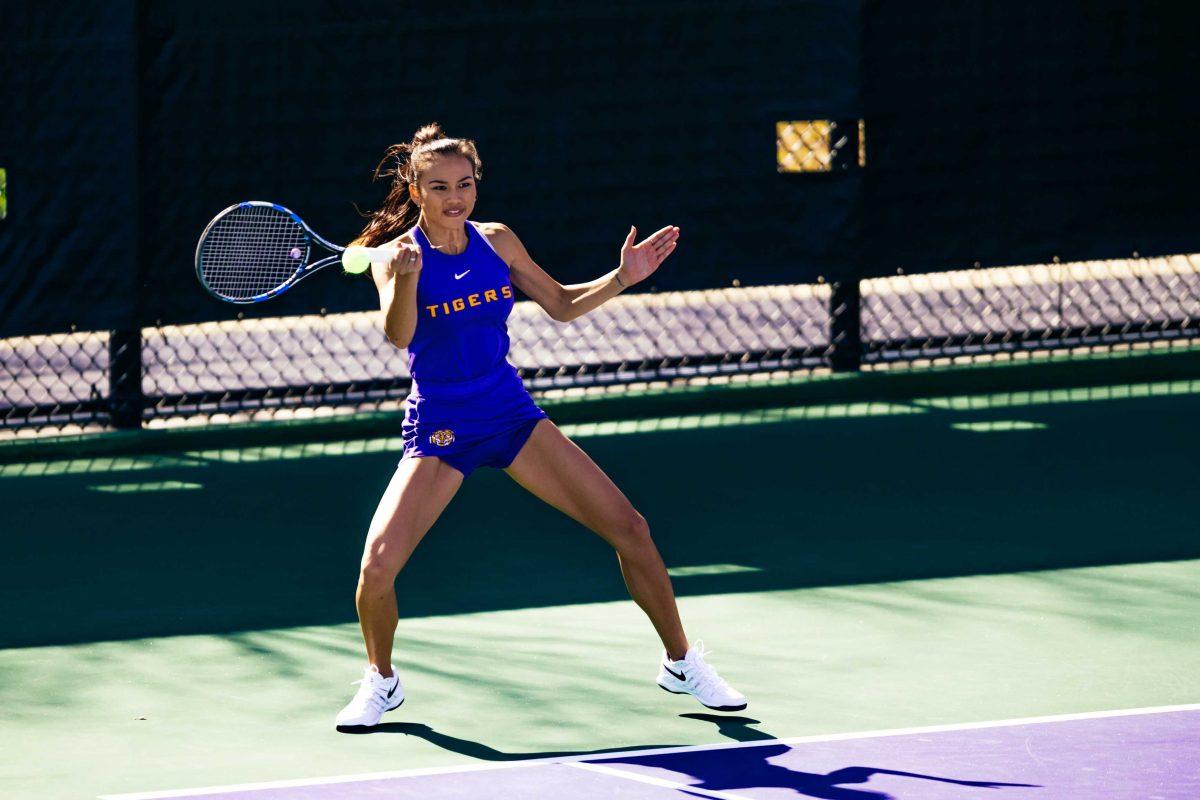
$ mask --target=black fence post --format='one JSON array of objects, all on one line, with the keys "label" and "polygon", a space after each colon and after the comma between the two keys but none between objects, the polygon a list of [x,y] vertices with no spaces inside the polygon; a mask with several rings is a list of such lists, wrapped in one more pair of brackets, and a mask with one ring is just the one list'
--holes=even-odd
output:
[{"label": "black fence post", "polygon": [[831,283],[830,310],[831,323],[830,336],[831,349],[830,360],[832,369],[836,372],[856,371],[862,366],[861,304],[860,281],[852,277]]},{"label": "black fence post", "polygon": [[142,388],[141,330],[136,328],[131,330],[114,330],[109,333],[109,408],[111,423],[116,429],[137,429],[141,427],[145,400]]}]

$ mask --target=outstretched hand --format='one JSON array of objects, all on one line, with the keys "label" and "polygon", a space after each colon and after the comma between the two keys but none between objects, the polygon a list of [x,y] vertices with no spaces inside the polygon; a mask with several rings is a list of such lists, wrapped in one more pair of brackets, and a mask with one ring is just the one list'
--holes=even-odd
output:
[{"label": "outstretched hand", "polygon": [[662,228],[639,243],[633,244],[638,232],[634,225],[630,231],[622,247],[620,265],[618,275],[622,283],[628,286],[641,282],[651,275],[675,249],[680,231],[679,227],[669,226]]}]

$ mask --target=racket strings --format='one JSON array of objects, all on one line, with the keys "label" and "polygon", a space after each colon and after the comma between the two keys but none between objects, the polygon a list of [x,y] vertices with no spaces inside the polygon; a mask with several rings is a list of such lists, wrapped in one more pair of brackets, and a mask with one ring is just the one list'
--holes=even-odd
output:
[{"label": "racket strings", "polygon": [[200,248],[199,271],[201,280],[217,295],[233,301],[249,300],[280,288],[289,282],[307,262],[310,248],[308,236],[302,225],[284,211],[268,206],[242,206],[234,209],[213,223]]}]

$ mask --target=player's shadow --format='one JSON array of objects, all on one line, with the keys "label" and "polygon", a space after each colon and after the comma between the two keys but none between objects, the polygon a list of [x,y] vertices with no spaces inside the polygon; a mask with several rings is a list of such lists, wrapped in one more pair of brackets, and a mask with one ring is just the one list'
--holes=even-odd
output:
[{"label": "player's shadow", "polygon": [[[891,775],[978,788],[1037,787],[1033,784],[976,781],[876,767],[848,766],[825,774],[805,772],[770,763],[769,759],[790,752],[791,746],[784,744],[712,749],[680,753],[597,760],[591,763],[652,767],[689,776],[692,780],[686,782],[690,788],[718,792],[770,788],[790,789],[803,796],[828,800],[898,800],[893,795],[868,789],[848,788],[845,784],[864,784],[874,775]],[[680,716],[715,723],[722,735],[740,742],[773,740],[777,738],[748,726],[759,723],[754,718],[696,714],[684,714]]]},{"label": "player's shadow", "polygon": [[512,753],[501,751],[482,743],[457,737],[437,731],[425,724],[412,722],[390,722],[380,724],[361,732],[366,734],[385,733],[399,733],[418,737],[446,750],[486,761],[502,762],[560,758],[610,754],[680,746],[677,744],[647,744],[591,750],[566,750]]},{"label": "player's shadow", "polygon": [[[790,745],[778,744],[739,748],[735,747],[653,755],[589,759],[589,763],[652,767],[690,776],[689,788],[713,791],[729,791],[768,788],[790,789],[803,796],[825,800],[900,800],[889,793],[865,789],[849,788],[845,784],[864,784],[874,775],[892,775],[977,788],[1038,787],[1034,784],[976,781],[876,767],[848,766],[825,774],[805,772],[770,763],[769,759],[790,752]],[[567,750],[511,753],[498,750],[482,743],[442,733],[422,723],[408,722],[381,723],[365,733],[397,733],[419,737],[443,749],[485,761],[505,762],[616,754],[679,746],[670,744],[642,745],[591,750]],[[739,742],[776,741],[777,737],[752,727],[760,722],[750,717],[691,713],[679,716],[715,724],[722,735]]]}]

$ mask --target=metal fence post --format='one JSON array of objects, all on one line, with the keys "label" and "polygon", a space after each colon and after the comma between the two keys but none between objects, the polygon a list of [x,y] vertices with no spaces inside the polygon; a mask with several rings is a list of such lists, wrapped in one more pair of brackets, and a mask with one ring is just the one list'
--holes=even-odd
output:
[{"label": "metal fence post", "polygon": [[829,305],[831,322],[830,337],[831,350],[830,355],[831,368],[836,372],[856,371],[861,367],[862,357],[861,314],[861,302],[860,281],[853,277],[832,282]]},{"label": "metal fence post", "polygon": [[110,374],[109,405],[111,424],[118,429],[137,429],[141,427],[145,398],[142,388],[141,330],[136,328],[131,330],[114,330],[109,333],[109,370]]}]

